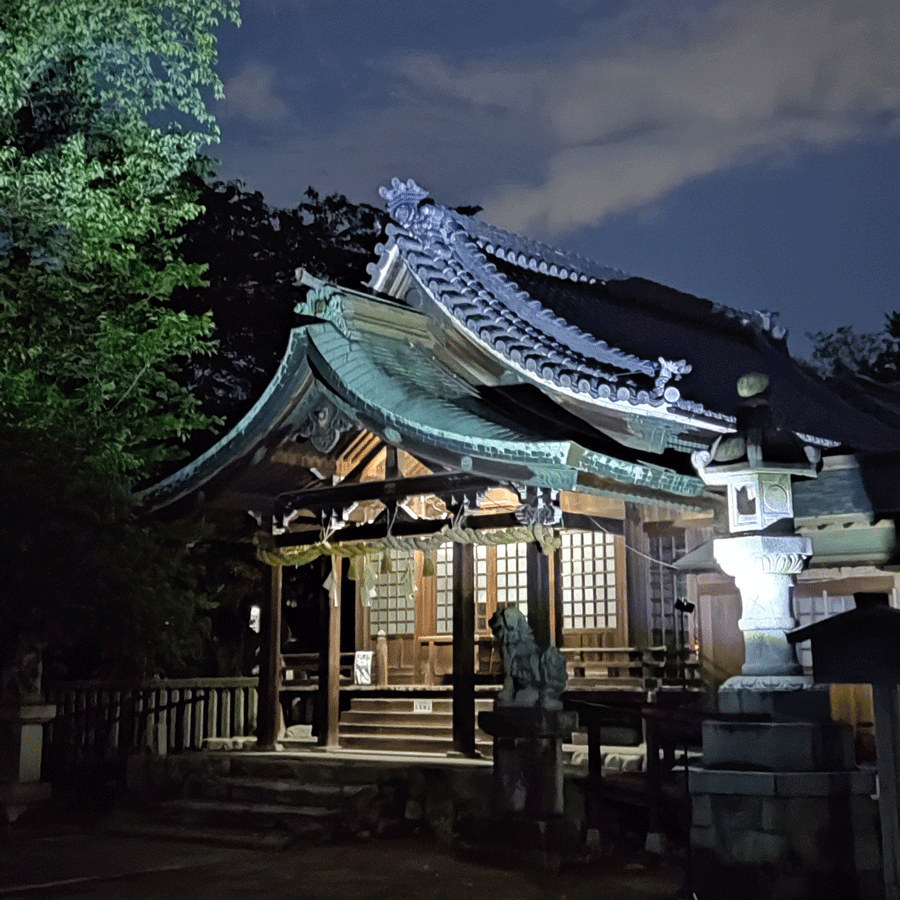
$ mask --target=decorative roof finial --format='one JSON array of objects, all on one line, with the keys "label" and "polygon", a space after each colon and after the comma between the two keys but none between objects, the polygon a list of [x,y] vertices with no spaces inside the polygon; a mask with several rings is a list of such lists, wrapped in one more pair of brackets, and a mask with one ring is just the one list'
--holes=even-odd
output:
[{"label": "decorative roof finial", "polygon": [[413,179],[403,182],[394,176],[391,183],[391,187],[381,187],[378,192],[386,200],[388,212],[393,219],[402,226],[406,226],[416,218],[419,213],[420,203],[428,197],[428,192],[419,186]]}]

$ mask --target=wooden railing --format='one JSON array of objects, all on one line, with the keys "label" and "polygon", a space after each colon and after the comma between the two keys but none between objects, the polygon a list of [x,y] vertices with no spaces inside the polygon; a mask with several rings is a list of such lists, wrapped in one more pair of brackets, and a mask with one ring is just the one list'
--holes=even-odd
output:
[{"label": "wooden railing", "polygon": [[[320,653],[290,653],[282,655],[282,687],[286,689],[314,689],[318,687],[319,681]],[[353,685],[354,652],[350,652],[340,653],[340,685]]]},{"label": "wooden railing", "polygon": [[251,737],[255,732],[257,711],[257,678],[253,677],[153,680],[137,687],[99,682],[75,682],[60,684],[48,692],[48,701],[56,705],[58,714],[46,727],[45,753],[55,758],[76,759],[90,757],[113,759],[125,755],[130,751],[145,748],[162,755],[172,752],[201,749],[209,738]]},{"label": "wooden railing", "polygon": [[701,684],[699,673],[701,664],[690,651],[680,651],[662,646],[648,648],[618,647],[588,648],[560,648],[566,659],[569,678],[568,689],[612,688],[650,690],[665,686],[699,688]]},{"label": "wooden railing", "polygon": [[[428,686],[443,683],[452,673],[452,634],[422,635],[416,638],[419,646],[417,664],[417,669],[421,684]],[[503,667],[501,653],[498,643],[493,636],[477,634],[474,639],[474,674],[486,677],[493,676],[498,683],[503,680]]]}]

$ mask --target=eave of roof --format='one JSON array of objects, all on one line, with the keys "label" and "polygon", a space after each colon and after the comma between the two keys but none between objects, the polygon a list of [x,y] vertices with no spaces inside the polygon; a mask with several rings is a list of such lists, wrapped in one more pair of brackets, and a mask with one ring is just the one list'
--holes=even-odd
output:
[{"label": "eave of roof", "polygon": [[236,425],[204,453],[170,475],[144,489],[138,495],[144,508],[150,512],[171,505],[200,489],[233,465],[268,443],[277,442],[278,436],[289,424],[306,419],[311,413],[315,396],[313,375],[307,361],[307,342],[305,328],[294,328],[291,333],[285,353],[274,376],[258,400]]},{"label": "eave of roof", "polygon": [[[576,490],[644,502],[651,499],[692,508],[705,506],[701,480],[657,465],[623,459],[581,446],[572,440],[555,440],[523,423],[515,428],[496,420],[473,386],[440,364],[435,354],[435,340],[425,316],[408,308],[311,280],[314,285],[299,310],[315,322],[293,329],[285,355],[266,391],[237,425],[204,454],[144,491],[141,498],[148,511],[163,508],[234,475],[240,463],[263,461],[277,445],[300,434],[308,434],[309,424],[330,404],[348,427],[367,428],[389,443],[404,446],[422,459],[512,482],[560,490]],[[251,488],[265,482],[256,477]]]},{"label": "eave of roof", "polygon": [[[515,466],[517,482],[555,489],[585,489],[594,492],[628,496],[627,485],[659,491],[680,499],[698,497],[704,489],[698,478],[644,462],[632,462],[582,447],[570,440],[554,440],[521,422],[515,429],[497,421],[471,384],[439,363],[427,317],[394,304],[343,291],[307,278],[312,287],[299,311],[324,321],[308,328],[311,364],[333,393],[333,400],[345,415],[352,416],[391,444],[416,447],[413,452],[427,459],[452,452],[465,470],[501,473],[504,466]],[[593,487],[579,480],[579,473],[596,476],[610,487]],[[647,500],[643,489],[631,499]]]}]

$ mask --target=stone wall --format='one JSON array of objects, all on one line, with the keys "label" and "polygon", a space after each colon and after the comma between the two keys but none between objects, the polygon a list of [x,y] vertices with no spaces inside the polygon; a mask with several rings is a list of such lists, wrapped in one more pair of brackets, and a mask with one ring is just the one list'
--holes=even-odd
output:
[{"label": "stone wall", "polygon": [[822,772],[764,772],[694,769],[689,773],[692,798],[692,843],[696,894],[706,900],[878,900],[883,897],[880,841],[874,771]]}]

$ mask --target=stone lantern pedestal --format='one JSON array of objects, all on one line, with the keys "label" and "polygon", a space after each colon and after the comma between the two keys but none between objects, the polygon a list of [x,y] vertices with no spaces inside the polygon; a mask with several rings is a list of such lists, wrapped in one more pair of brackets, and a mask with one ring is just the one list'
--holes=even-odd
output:
[{"label": "stone lantern pedestal", "polygon": [[796,627],[790,604],[793,579],[811,553],[809,541],[794,535],[754,535],[715,540],[714,554],[723,571],[734,577],[742,599],[741,627],[747,651],[742,673],[725,682],[718,695],[720,717],[703,723],[703,765],[689,770],[692,811],[691,841],[694,852],[697,896],[730,900],[770,898],[834,900],[879,898],[879,861],[874,772],[856,769],[852,727],[831,720],[829,691],[803,674],[786,632]]}]

